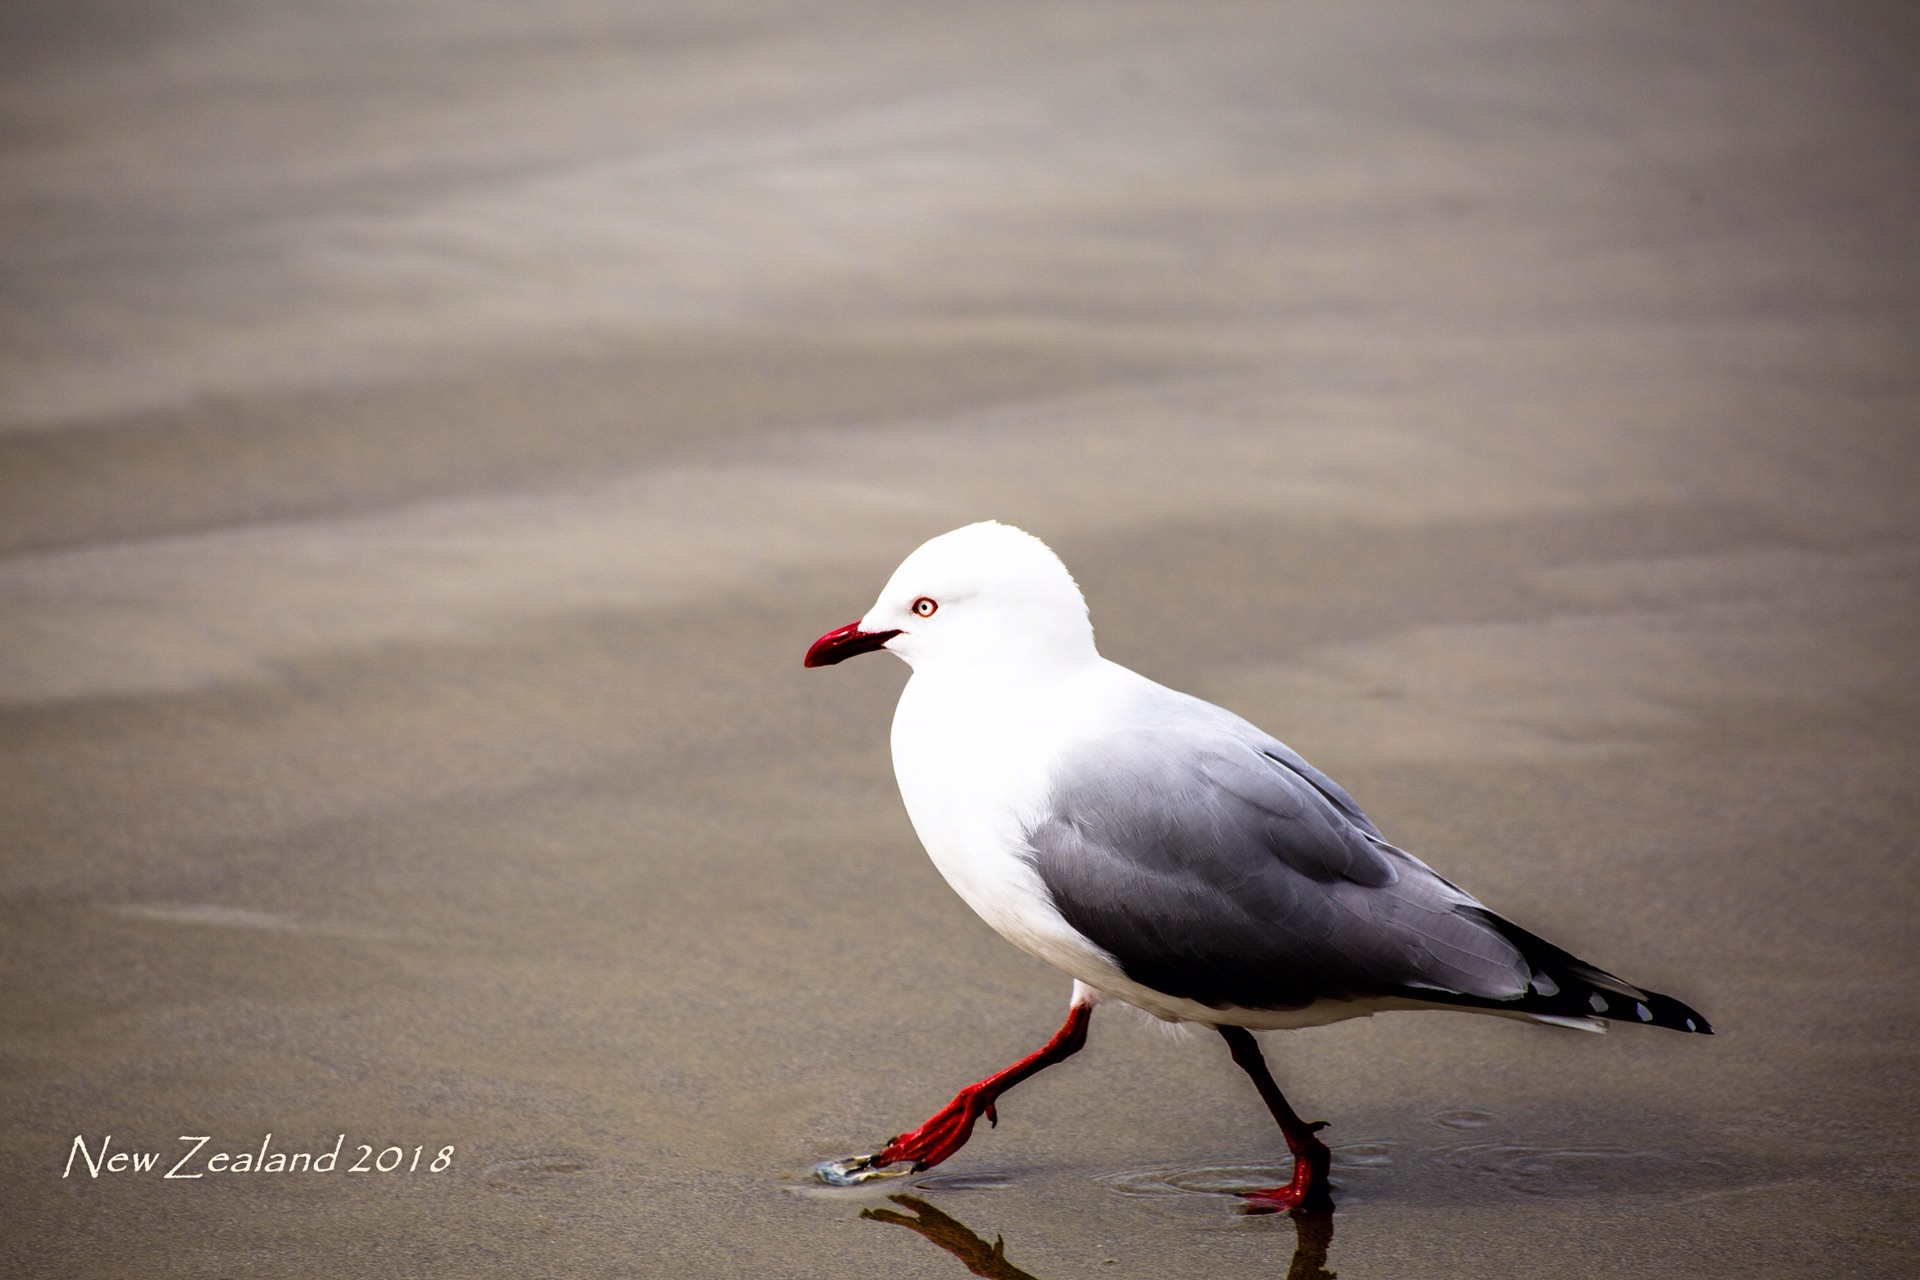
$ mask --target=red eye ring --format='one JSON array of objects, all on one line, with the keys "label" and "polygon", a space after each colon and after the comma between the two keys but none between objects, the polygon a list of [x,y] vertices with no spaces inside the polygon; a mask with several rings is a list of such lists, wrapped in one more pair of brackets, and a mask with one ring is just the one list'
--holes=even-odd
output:
[{"label": "red eye ring", "polygon": [[916,615],[923,618],[930,617],[935,613],[938,608],[937,602],[928,597],[923,596],[916,599],[911,606],[912,612]]}]

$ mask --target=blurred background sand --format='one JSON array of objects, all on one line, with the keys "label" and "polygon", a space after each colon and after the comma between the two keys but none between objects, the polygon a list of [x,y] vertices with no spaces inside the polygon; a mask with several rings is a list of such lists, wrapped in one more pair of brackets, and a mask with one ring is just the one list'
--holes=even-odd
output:
[{"label": "blurred background sand", "polygon": [[[1083,582],[1108,656],[1247,714],[1347,782],[1388,834],[1532,929],[1708,1012],[1720,1036],[1575,1035],[1488,1019],[1397,1016],[1271,1039],[1270,1055],[1301,1110],[1331,1119],[1342,1204],[1327,1265],[1344,1276],[1908,1275],[1915,1247],[1920,635],[1920,15],[1906,4],[1189,4],[12,3],[0,21],[0,1256],[15,1275],[959,1276],[963,1266],[914,1234],[858,1216],[888,1193],[810,1190],[811,1162],[869,1148],[1051,1032],[1067,983],[975,921],[923,858],[894,795],[885,732],[904,668],[884,657],[803,673],[805,645],[863,610],[892,566],[926,535],[991,515],[1047,537]],[[1038,1277],[1284,1274],[1296,1229],[1201,1192],[1285,1168],[1280,1141],[1213,1036],[1174,1041],[1107,1010],[1086,1053],[1008,1098],[1001,1123],[914,1190]],[[456,1143],[447,1174],[61,1179],[74,1134],[163,1151],[203,1132],[234,1148]]]}]

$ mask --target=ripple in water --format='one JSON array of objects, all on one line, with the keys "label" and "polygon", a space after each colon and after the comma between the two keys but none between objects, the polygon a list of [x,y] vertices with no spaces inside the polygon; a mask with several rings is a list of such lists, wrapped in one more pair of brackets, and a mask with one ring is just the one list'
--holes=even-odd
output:
[{"label": "ripple in water", "polygon": [[1643,1181],[1645,1165],[1663,1160],[1660,1154],[1608,1146],[1569,1148],[1538,1147],[1515,1143],[1485,1142],[1464,1144],[1439,1150],[1430,1157],[1433,1163],[1495,1181],[1517,1193],[1539,1196],[1584,1194]]},{"label": "ripple in water", "polygon": [[1137,1170],[1106,1176],[1101,1180],[1122,1194],[1145,1196],[1171,1195],[1204,1196],[1230,1195],[1285,1184],[1291,1176],[1291,1163],[1282,1165],[1235,1165]]},{"label": "ripple in water", "polygon": [[[1284,1185],[1292,1175],[1292,1161],[1269,1163],[1162,1168],[1128,1171],[1099,1179],[1123,1195],[1147,1197],[1234,1197],[1241,1193]],[[1392,1163],[1393,1142],[1361,1142],[1332,1147],[1332,1172],[1337,1185],[1343,1189]]]},{"label": "ripple in water", "polygon": [[483,1170],[482,1176],[487,1185],[503,1190],[524,1192],[563,1186],[591,1169],[594,1163],[590,1158],[562,1155],[542,1155],[496,1162]]},{"label": "ripple in water", "polygon": [[999,1189],[1013,1184],[1015,1180],[1013,1173],[977,1171],[943,1174],[934,1174],[914,1179],[910,1184],[915,1188],[932,1191],[963,1191]]},{"label": "ripple in water", "polygon": [[1332,1165],[1335,1170],[1367,1170],[1384,1167],[1391,1163],[1391,1149],[1395,1144],[1388,1142],[1370,1142],[1349,1144],[1332,1148]]}]

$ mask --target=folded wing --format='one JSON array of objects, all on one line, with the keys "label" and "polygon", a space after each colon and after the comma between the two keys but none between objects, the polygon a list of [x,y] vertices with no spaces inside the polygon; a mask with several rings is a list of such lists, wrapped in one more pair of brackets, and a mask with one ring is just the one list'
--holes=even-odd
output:
[{"label": "folded wing", "polygon": [[1638,1018],[1685,1030],[1706,1030],[1705,1020],[1677,1002],[1641,991],[1511,925],[1411,856],[1384,841],[1350,796],[1284,745],[1223,709],[1158,686],[1147,686],[1119,729],[1083,744],[1058,764],[1048,806],[1025,832],[1030,858],[1065,920],[1112,955],[1131,979],[1162,993],[1221,1009],[1286,1010],[1325,1000],[1407,999],[1582,1022],[1598,1017]]}]

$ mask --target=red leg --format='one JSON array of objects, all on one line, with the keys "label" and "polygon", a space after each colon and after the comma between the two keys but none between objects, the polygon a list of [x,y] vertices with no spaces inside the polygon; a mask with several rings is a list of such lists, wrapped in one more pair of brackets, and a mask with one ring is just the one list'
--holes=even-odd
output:
[{"label": "red leg", "polygon": [[1298,1208],[1312,1212],[1329,1211],[1333,1208],[1329,1180],[1330,1150],[1315,1136],[1326,1122],[1303,1122],[1284,1097],[1268,1069],[1254,1036],[1243,1027],[1219,1026],[1219,1032],[1227,1042],[1234,1060],[1251,1078],[1282,1132],[1295,1161],[1292,1179],[1284,1186],[1242,1193],[1250,1211],[1273,1212]]},{"label": "red leg", "polygon": [[995,1105],[1001,1095],[1037,1072],[1074,1054],[1084,1046],[1091,1013],[1091,1004],[1074,1003],[1064,1024],[1043,1048],[1001,1071],[960,1090],[948,1104],[916,1130],[893,1137],[875,1155],[840,1166],[843,1176],[910,1160],[914,1173],[934,1166],[956,1153],[968,1141],[977,1120],[984,1115],[991,1124],[997,1124]]}]

